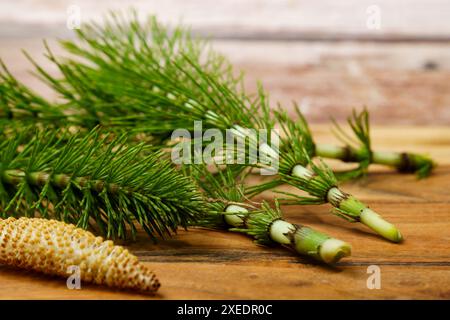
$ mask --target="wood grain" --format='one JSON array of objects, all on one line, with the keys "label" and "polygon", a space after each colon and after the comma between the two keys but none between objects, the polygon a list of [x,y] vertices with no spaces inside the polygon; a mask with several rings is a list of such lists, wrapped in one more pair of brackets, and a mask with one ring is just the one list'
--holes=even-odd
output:
[{"label": "wood grain", "polygon": [[[427,152],[441,164],[430,178],[418,181],[414,176],[398,174],[387,168],[375,166],[367,178],[359,181],[345,184],[344,189],[355,194],[399,227],[406,239],[403,244],[393,244],[383,240],[362,226],[348,223],[330,214],[328,206],[295,206],[282,208],[286,218],[293,222],[306,224],[349,242],[353,245],[352,257],[343,260],[334,268],[323,266],[280,248],[257,247],[247,236],[232,233],[199,229],[181,230],[177,236],[154,245],[142,234],[136,242],[122,242],[156,272],[162,283],[160,294],[152,299],[348,299],[450,299],[450,155],[450,128],[430,128],[410,127],[401,129],[377,127],[374,131],[375,145],[383,149],[397,149],[402,148]],[[81,290],[70,290],[66,288],[65,281],[37,274],[0,267],[0,299],[145,299],[150,298],[133,293],[120,292],[83,284]],[[366,285],[368,276],[367,267],[371,265],[378,265],[381,269],[381,290],[369,290]],[[314,132],[320,141],[332,141],[326,126],[313,125]],[[261,196],[269,201],[273,196],[267,192]]]}]

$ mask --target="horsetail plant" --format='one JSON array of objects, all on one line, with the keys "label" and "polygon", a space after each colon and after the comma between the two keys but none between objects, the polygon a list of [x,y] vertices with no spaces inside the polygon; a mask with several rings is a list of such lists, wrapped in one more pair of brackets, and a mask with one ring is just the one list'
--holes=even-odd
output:
[{"label": "horsetail plant", "polygon": [[82,41],[80,45],[70,41],[63,42],[63,46],[72,53],[88,62],[71,59],[60,61],[48,50],[48,57],[56,64],[63,75],[63,80],[53,77],[37,65],[39,73],[49,84],[67,100],[67,106],[89,115],[108,126],[125,128],[135,132],[143,132],[158,136],[163,140],[171,137],[173,130],[180,128],[195,130],[195,120],[203,121],[203,130],[214,128],[231,131],[235,137],[248,137],[248,129],[273,131],[276,117],[286,134],[278,150],[272,148],[265,142],[257,145],[260,152],[267,153],[269,159],[280,153],[280,179],[276,179],[269,184],[255,187],[252,191],[256,193],[286,182],[310,194],[313,198],[301,198],[300,203],[329,203],[336,208],[337,215],[352,221],[360,221],[382,236],[394,242],[401,242],[402,236],[396,228],[354,197],[340,190],[337,186],[335,177],[328,167],[314,165],[311,170],[307,169],[309,162],[305,144],[310,138],[304,128],[291,120],[283,123],[282,112],[276,112],[274,117],[269,106],[267,94],[260,85],[256,97],[246,93],[240,77],[235,77],[231,65],[222,57],[209,50],[202,51],[202,42],[194,41],[187,32],[179,28],[171,33],[153,19],[143,28],[136,19],[126,23],[114,16],[102,27],[92,23],[77,32],[78,39]]},{"label": "horsetail plant", "polygon": [[[163,157],[162,152],[155,152],[149,147],[142,144],[134,145],[126,145],[126,134],[119,137],[101,133],[97,128],[86,134],[69,135],[60,131],[51,131],[34,135],[27,132],[13,135],[0,144],[0,199],[1,215],[4,219],[9,216],[34,216],[38,213],[42,218],[52,218],[74,224],[84,229],[91,227],[106,236],[124,238],[130,234],[135,235],[137,225],[141,226],[154,240],[156,236],[171,235],[179,226],[185,227],[201,214],[202,199],[195,184],[174,169],[172,163]],[[28,136],[34,137],[28,142]]]},{"label": "horsetail plant", "polygon": [[[315,205],[327,203],[332,205],[334,214],[351,222],[359,222],[365,225],[381,236],[393,242],[402,242],[402,236],[399,230],[392,224],[386,221],[378,214],[354,196],[343,191],[339,188],[337,180],[332,170],[322,160],[317,164],[312,162],[305,148],[310,144],[309,136],[302,136],[302,131],[293,120],[288,120],[285,111],[279,110],[274,113],[278,119],[283,118],[282,131],[285,135],[280,136],[280,148],[272,148],[266,144],[264,146],[266,158],[277,154],[279,159],[275,158],[256,165],[264,168],[266,163],[273,163],[277,161],[278,177],[266,183],[262,183],[248,188],[247,195],[252,196],[286,183],[307,193],[308,197],[291,193],[281,192],[290,197],[284,200],[286,204],[311,204]],[[242,129],[235,132],[239,135],[244,136],[249,133]],[[250,136],[250,140],[257,138]]]},{"label": "horsetail plant", "polygon": [[138,261],[137,257],[121,246],[115,246],[112,241],[105,241],[100,237],[95,237],[92,233],[69,224],[54,220],[22,217],[18,219],[11,217],[6,219],[0,219],[0,264],[62,277],[67,277],[74,267],[79,268],[80,280],[119,289],[134,290],[144,293],[153,294],[158,290],[160,284],[154,273],[146,266]]},{"label": "horsetail plant", "polygon": [[[4,109],[4,117],[12,118],[17,110],[16,104],[21,106],[19,120],[32,119],[50,123],[62,117],[68,118],[67,122],[91,128],[97,125],[149,133],[162,139],[168,139],[175,128],[185,128],[193,130],[193,121],[204,120],[203,130],[210,128],[228,129],[234,124],[247,125],[239,112],[239,104],[246,104],[252,112],[269,116],[266,109],[267,95],[261,87],[256,97],[245,92],[242,75],[237,75],[231,64],[221,55],[212,50],[206,41],[193,38],[188,29],[180,27],[169,30],[152,18],[142,26],[134,14],[130,19],[119,14],[112,13],[102,26],[95,23],[87,24],[75,32],[80,43],[72,41],[61,41],[62,46],[78,59],[57,60],[46,44],[48,58],[56,65],[63,75],[63,79],[53,77],[29,57],[36,67],[41,77],[66,101],[59,105],[49,103],[20,84],[4,69],[0,76],[9,87],[9,107]],[[308,155],[338,159],[347,162],[358,162],[358,168],[337,176],[344,178],[353,178],[364,174],[371,163],[393,166],[402,172],[416,172],[420,178],[429,175],[434,166],[433,161],[425,156],[411,153],[381,152],[372,150],[369,136],[368,113],[364,111],[349,118],[349,124],[357,140],[349,136],[336,126],[338,135],[346,146],[337,146],[313,143]],[[311,134],[304,117],[298,111],[298,122],[307,134]],[[230,105],[231,100],[239,99],[237,109]],[[24,102],[29,102],[39,108],[30,108]],[[226,119],[229,111],[233,114],[232,119]],[[251,117],[253,125],[259,117]],[[20,86],[20,91],[11,87]],[[216,109],[222,109],[219,114]]]},{"label": "horsetail plant", "polygon": [[211,173],[205,165],[190,165],[190,174],[204,192],[210,207],[207,211],[203,220],[199,220],[197,225],[212,228],[224,229],[234,232],[244,233],[253,237],[256,243],[263,245],[282,245],[303,256],[308,256],[325,263],[332,264],[351,254],[351,246],[347,243],[329,236],[306,226],[291,223],[283,219],[277,200],[274,209],[265,201],[260,204],[247,201],[245,196],[244,185],[238,181],[238,177],[242,175],[243,170],[234,170],[235,166],[228,166],[223,169],[217,168],[217,173]]},{"label": "horsetail plant", "polygon": [[[370,164],[380,164],[396,168],[399,172],[412,173],[416,173],[419,178],[423,178],[428,176],[436,165],[433,160],[426,156],[418,154],[405,152],[398,152],[378,151],[372,150],[370,135],[370,129],[369,112],[365,109],[359,113],[353,110],[352,115],[346,119],[354,136],[349,135],[334,119],[334,134],[345,146],[340,146],[325,144],[318,144],[313,141],[312,134],[304,117],[297,106],[294,107],[298,118],[295,125],[303,129],[304,136],[308,136],[308,143],[306,149],[310,157],[318,156],[324,158],[337,159],[346,162],[354,162],[359,163],[358,168],[344,172],[338,172],[337,175],[340,180],[352,179],[366,174]],[[281,121],[290,121],[286,114],[278,120]]]}]

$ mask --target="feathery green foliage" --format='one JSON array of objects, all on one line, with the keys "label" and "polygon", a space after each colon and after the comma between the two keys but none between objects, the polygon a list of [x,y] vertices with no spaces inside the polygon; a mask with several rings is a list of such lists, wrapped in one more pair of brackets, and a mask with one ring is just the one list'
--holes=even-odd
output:
[{"label": "feathery green foliage", "polygon": [[245,192],[243,182],[245,173],[241,165],[232,165],[222,168],[216,165],[212,170],[206,164],[202,164],[184,165],[183,170],[185,174],[193,179],[203,193],[206,201],[209,207],[205,212],[201,220],[196,221],[194,225],[213,228],[228,229],[230,226],[225,222],[224,217],[227,205],[235,204],[255,209],[254,207],[246,202]]},{"label": "feathery green foliage", "polygon": [[68,119],[64,114],[62,110],[31,90],[26,86],[17,80],[9,71],[3,62],[0,59],[0,129],[4,130],[9,128],[18,129],[21,127],[33,125],[46,125],[53,124],[59,127],[65,125]]},{"label": "feathery green foliage", "polygon": [[348,123],[355,136],[355,139],[347,134],[337,122],[333,120],[335,127],[335,134],[347,147],[348,152],[342,160],[346,162],[355,162],[359,163],[358,169],[345,172],[340,174],[341,179],[349,179],[363,175],[365,175],[369,166],[372,161],[372,153],[369,126],[369,116],[368,111],[365,109],[358,114],[354,109],[351,117],[348,118]]},{"label": "feathery green foliage", "polygon": [[269,232],[270,226],[274,221],[282,219],[282,213],[280,209],[279,202],[275,200],[275,208],[271,207],[266,201],[263,201],[260,206],[260,208],[253,211],[247,217],[245,227],[241,227],[231,228],[230,231],[244,233],[250,236],[254,237],[256,243],[263,245],[274,245],[275,243],[271,237]]},{"label": "feathery green foliage", "polygon": [[195,185],[186,177],[174,169],[169,161],[164,159],[160,152],[154,152],[147,146],[140,144],[132,146],[125,144],[127,136],[114,138],[96,129],[87,134],[70,136],[60,131],[52,131],[35,135],[32,140],[28,141],[29,134],[20,134],[2,142],[0,148],[0,201],[3,217],[24,215],[29,216],[39,215],[46,218],[53,218],[78,225],[83,228],[93,227],[108,237],[116,237],[125,238],[130,231],[134,237],[136,225],[140,225],[152,237],[170,235],[179,226],[185,227],[194,219],[198,218],[202,211],[202,198]]},{"label": "feathery green foliage", "polygon": [[323,204],[329,202],[327,195],[330,189],[337,186],[337,180],[331,169],[322,160],[317,163],[309,162],[313,173],[313,177],[309,179],[288,174],[280,174],[286,183],[295,187],[299,185],[305,186],[304,191],[308,192],[309,196],[305,196],[292,193],[277,191],[276,192],[281,194],[288,195],[288,198],[282,198],[282,202],[286,204],[299,204],[303,205],[314,204]]},{"label": "feathery green foliage", "polygon": [[[232,129],[234,136],[246,136],[249,129],[265,129],[273,132],[275,119],[279,122],[284,133],[279,150],[263,143],[257,146],[259,150],[279,155],[279,175],[273,182],[253,188],[252,195],[271,187],[287,182],[311,195],[295,199],[301,204],[330,202],[343,215],[359,222],[362,211],[368,218],[377,215],[364,205],[335,186],[336,180],[332,172],[325,164],[315,165],[310,161],[312,152],[318,153],[318,145],[314,145],[311,134],[305,120],[297,109],[300,120],[295,122],[281,109],[272,113],[269,107],[267,94],[260,85],[255,97],[246,93],[242,79],[234,74],[232,67],[223,57],[204,47],[203,43],[191,37],[186,29],[178,28],[171,32],[152,19],[143,27],[135,17],[130,20],[113,13],[103,26],[92,23],[77,32],[79,43],[71,41],[63,42],[63,46],[78,58],[58,59],[47,47],[47,55],[61,71],[63,78],[53,77],[35,63],[41,77],[66,100],[64,106],[76,114],[82,124],[99,124],[105,127],[146,133],[158,136],[161,142],[169,137],[174,129],[183,128],[191,130],[195,128],[195,120],[203,120],[203,129],[216,128],[221,130]],[[363,158],[355,160],[363,162],[356,172],[363,172],[370,162],[393,164],[405,170],[426,162],[426,158],[399,154],[392,163],[388,162],[393,158],[381,153],[371,152],[367,112],[349,122],[362,145]],[[401,241],[401,234],[390,224],[388,238],[394,241]],[[371,228],[384,235],[381,223]],[[375,219],[364,219],[368,224],[372,223]],[[308,164],[312,170],[307,169]]]},{"label": "feathery green foliage", "polygon": [[[128,21],[114,15],[103,27],[92,23],[77,33],[84,46],[67,41],[64,45],[71,53],[88,60],[84,63],[72,60],[58,61],[49,50],[48,56],[57,65],[64,76],[62,81],[39,69],[41,76],[71,103],[85,109],[101,123],[100,115],[110,125],[120,123],[120,119],[134,120],[125,127],[157,135],[168,136],[174,128],[187,128],[191,130],[195,125],[192,120],[203,120],[209,126],[223,130],[231,129],[234,136],[247,136],[249,129],[265,129],[272,133],[274,122],[266,94],[260,86],[257,96],[252,99],[242,87],[238,88],[242,81],[233,77],[231,66],[213,54],[204,55],[197,42],[190,39],[188,33],[176,29],[171,35],[153,19],[148,26],[141,27],[136,18]],[[290,120],[282,110],[275,113],[286,135],[279,150],[274,150],[266,142],[257,146],[260,151],[270,149],[268,156],[280,153],[279,170],[280,180],[275,183],[288,182],[312,196],[301,198],[301,203],[319,203],[328,202],[349,216],[358,219],[360,213],[366,206],[334,186],[335,179],[329,167],[312,165],[313,172],[306,168],[313,143],[308,129]],[[254,192],[262,191],[266,186],[255,188]],[[346,206],[354,200],[357,205]],[[129,113],[121,118],[124,111]]]},{"label": "feathery green foliage", "polygon": [[206,42],[192,38],[187,29],[179,28],[170,31],[152,18],[142,26],[134,16],[128,22],[125,17],[112,14],[103,27],[92,23],[77,31],[78,42],[66,41],[61,45],[77,58],[57,59],[47,46],[47,57],[61,70],[62,78],[54,77],[34,63],[41,77],[46,82],[67,101],[66,106],[88,122],[110,127],[119,127],[169,138],[172,131],[178,128],[193,129],[194,120],[203,120],[203,129],[216,128],[224,130],[238,124],[247,128],[267,127],[271,122],[267,95],[261,86],[255,98],[245,92],[242,79],[224,57],[210,49]]},{"label": "feathery green foliage", "polygon": [[[47,46],[47,56],[60,70],[62,77],[54,77],[28,57],[34,63],[41,78],[57,92],[65,102],[58,105],[47,102],[18,83],[21,90],[7,89],[14,93],[7,103],[11,107],[4,109],[3,118],[10,120],[15,103],[20,106],[28,99],[38,110],[25,106],[27,118],[49,123],[66,118],[62,123],[69,123],[90,129],[97,125],[136,132],[145,132],[157,137],[157,144],[169,139],[172,131],[178,128],[193,130],[195,120],[203,120],[203,130],[210,128],[227,129],[237,125],[247,128],[273,128],[273,122],[266,93],[260,85],[256,95],[249,94],[245,91],[242,77],[223,56],[212,50],[207,42],[192,37],[188,29],[179,27],[170,30],[152,18],[142,24],[135,13],[129,14],[110,13],[103,25],[91,23],[76,31],[78,41],[61,41],[62,46],[72,55],[64,59],[56,58]],[[366,174],[369,163],[378,161],[370,147],[368,116],[367,110],[352,116],[348,121],[357,141],[348,135],[338,126],[336,130],[347,146],[322,153],[323,148],[314,144],[306,120],[296,107],[298,119],[295,123],[279,111],[275,118],[285,126],[295,125],[297,131],[302,130],[304,147],[310,157],[319,156],[337,158],[347,162],[358,162],[359,167],[337,175],[341,179],[350,179]],[[419,177],[427,176],[435,165],[429,157],[413,154],[398,154],[398,161],[391,163],[382,158],[381,163],[397,167],[401,172],[417,172]],[[3,78],[14,84],[14,80],[8,72],[4,72]]]},{"label": "feathery green foliage", "polygon": [[[112,15],[102,27],[95,24],[90,24],[77,31],[79,43],[68,41],[62,43],[64,48],[81,59],[76,60],[70,59],[59,61],[47,47],[47,55],[61,71],[63,78],[53,77],[44,70],[38,67],[40,75],[49,84],[74,107],[83,110],[100,124],[110,126],[135,127],[138,131],[166,134],[177,128],[192,128],[193,120],[204,120],[214,128],[228,128],[236,120],[244,124],[254,123],[244,119],[251,114],[245,114],[241,111],[243,103],[249,103],[254,111],[258,109],[260,104],[252,104],[244,93],[237,98],[231,89],[241,85],[240,77],[235,75],[230,64],[220,55],[209,49],[205,42],[192,38],[188,30],[179,28],[169,31],[153,18],[142,26],[135,17],[129,21],[117,15]],[[219,117],[206,111],[214,111]],[[227,119],[230,114],[233,118]]]}]

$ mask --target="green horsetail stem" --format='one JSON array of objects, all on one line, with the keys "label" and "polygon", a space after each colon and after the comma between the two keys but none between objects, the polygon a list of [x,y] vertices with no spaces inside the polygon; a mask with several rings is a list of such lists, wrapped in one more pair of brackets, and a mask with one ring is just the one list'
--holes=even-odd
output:
[{"label": "green horsetail stem", "polygon": [[[26,179],[31,184],[37,186],[42,186],[50,182],[53,185],[61,189],[65,188],[70,184],[72,179],[70,175],[62,174],[51,175],[45,172],[32,172],[28,174],[24,171],[16,169],[5,170],[2,175],[1,180],[12,185],[17,185]],[[81,187],[89,186],[91,190],[101,193],[106,188],[109,193],[114,193],[123,188],[117,185],[118,184],[109,183],[99,180],[91,180],[87,177],[76,177],[73,181]]]},{"label": "green horsetail stem", "polygon": [[[413,153],[403,152],[377,151],[372,151],[371,156],[370,163],[388,166],[396,168],[399,172],[408,173],[417,173],[420,178],[427,176],[436,165],[431,158],[427,157],[428,156]],[[353,148],[349,146],[340,146],[325,144],[317,144],[315,147],[315,155],[319,157],[337,159],[346,162],[358,162],[365,161],[367,157],[365,150]]]},{"label": "green horsetail stem", "polygon": [[[257,221],[264,221],[259,230],[268,234],[264,235],[274,242],[290,248],[301,255],[308,256],[328,264],[334,264],[343,258],[351,255],[351,246],[347,243],[329,236],[305,226],[290,223],[278,217],[271,220],[269,216],[267,220],[261,219]],[[253,217],[256,217],[262,213],[257,213],[253,216],[246,208],[238,205],[229,205],[226,209],[226,214],[224,214],[224,221],[234,228],[246,228],[251,229]]]},{"label": "green horsetail stem", "polygon": [[[338,187],[334,186],[327,191],[326,196],[326,202],[329,202],[332,206],[336,208],[336,214],[354,222],[360,222],[367,226],[375,232],[385,238],[393,242],[401,242],[403,238],[399,230],[392,224],[386,221],[378,214],[374,211],[370,209],[363,203],[353,196],[343,192]],[[292,171],[292,175],[306,180],[311,181],[316,177],[315,173],[300,165],[296,165]]]}]

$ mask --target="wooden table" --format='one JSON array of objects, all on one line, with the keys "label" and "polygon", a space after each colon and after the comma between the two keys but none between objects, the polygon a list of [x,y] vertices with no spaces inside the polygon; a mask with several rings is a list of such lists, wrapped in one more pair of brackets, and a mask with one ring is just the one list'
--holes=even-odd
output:
[{"label": "wooden table", "polygon": [[[413,175],[401,175],[383,167],[373,167],[369,176],[365,180],[344,184],[344,189],[355,194],[399,227],[407,240],[401,244],[393,244],[383,240],[362,226],[348,223],[330,214],[328,206],[296,206],[283,208],[285,215],[290,221],[309,225],[351,243],[353,247],[352,257],[343,260],[334,268],[316,264],[281,248],[258,247],[246,236],[232,233],[199,229],[180,231],[178,235],[155,246],[143,235],[134,243],[125,244],[156,272],[163,284],[156,299],[352,299],[407,299],[411,298],[432,299],[450,299],[450,128],[421,128],[417,127],[387,128],[380,127],[373,130],[374,144],[381,149],[406,150],[427,152],[441,164],[429,179],[417,180]],[[37,274],[0,267],[0,298],[27,299],[67,299],[71,298],[94,299],[139,299],[148,297],[131,293],[117,292],[82,283],[82,290],[67,290],[65,281]],[[372,265],[379,266],[381,271],[381,289],[367,289],[368,276],[367,268]],[[332,141],[326,126],[316,125],[313,130],[320,141]],[[264,198],[271,199],[271,194],[265,194]]]}]

